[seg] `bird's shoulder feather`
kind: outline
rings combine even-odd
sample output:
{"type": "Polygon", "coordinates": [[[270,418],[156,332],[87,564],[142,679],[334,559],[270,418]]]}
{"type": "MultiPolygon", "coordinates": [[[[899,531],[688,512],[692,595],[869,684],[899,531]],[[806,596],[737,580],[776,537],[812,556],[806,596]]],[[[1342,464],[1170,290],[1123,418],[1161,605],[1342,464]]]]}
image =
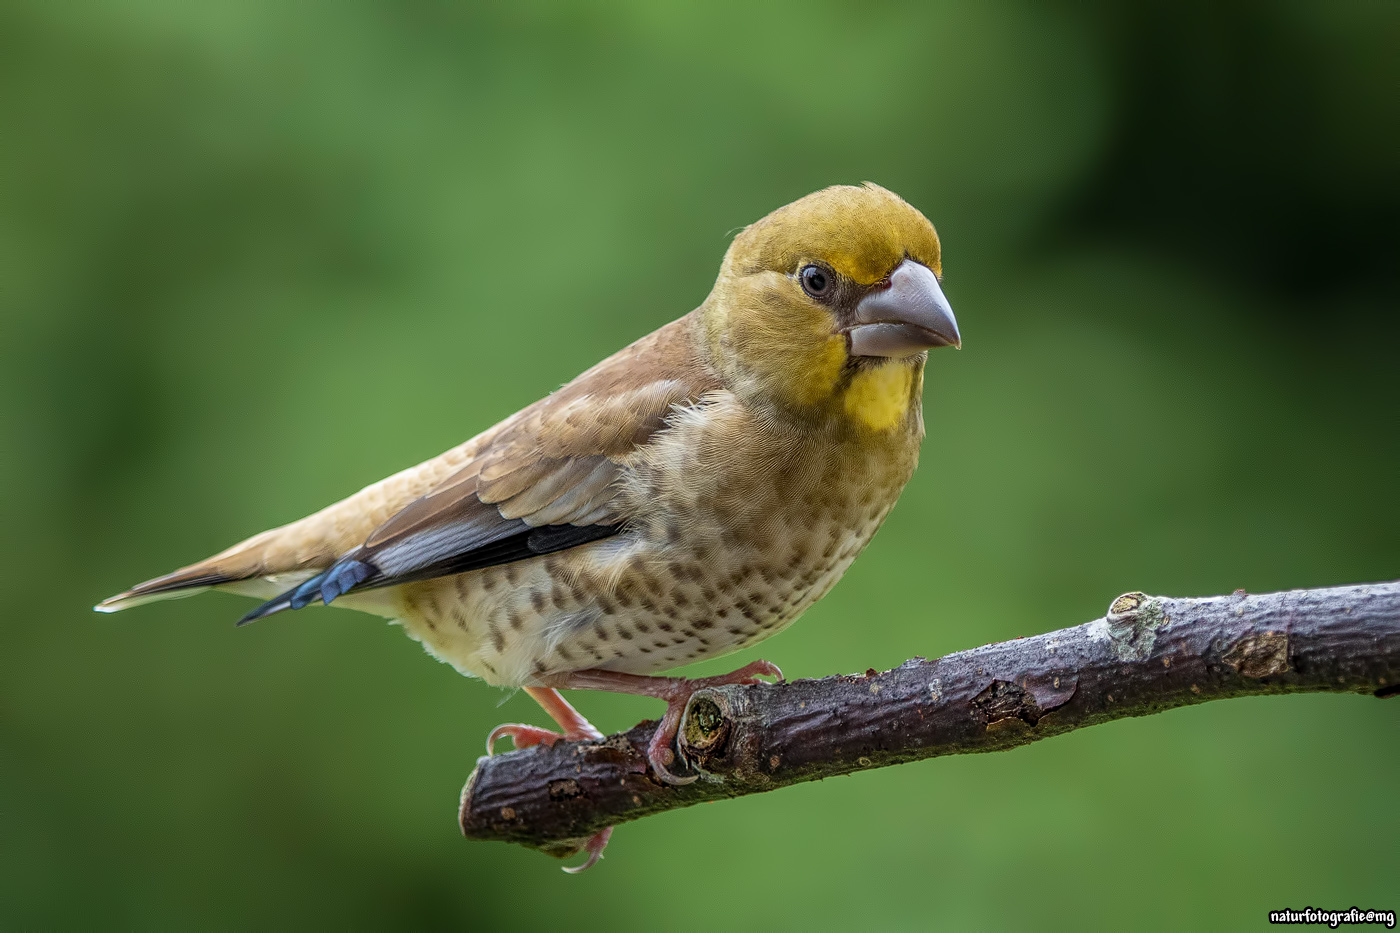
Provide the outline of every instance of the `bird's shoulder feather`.
{"type": "Polygon", "coordinates": [[[575,546],[615,533],[628,519],[619,481],[627,460],[664,428],[676,407],[692,403],[720,385],[698,354],[692,316],[687,316],[626,347],[553,393],[472,440],[469,454],[454,472],[370,531],[361,542],[324,572],[255,610],[252,617],[334,598],[352,590],[395,585],[508,562],[575,546]]]}

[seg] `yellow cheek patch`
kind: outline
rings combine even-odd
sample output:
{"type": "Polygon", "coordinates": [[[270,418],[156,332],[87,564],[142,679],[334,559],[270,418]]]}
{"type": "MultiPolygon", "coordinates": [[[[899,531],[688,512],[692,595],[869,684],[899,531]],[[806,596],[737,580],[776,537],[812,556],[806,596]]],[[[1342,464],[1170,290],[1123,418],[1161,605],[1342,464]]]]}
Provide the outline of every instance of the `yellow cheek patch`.
{"type": "Polygon", "coordinates": [[[802,360],[802,373],[790,383],[793,401],[801,405],[814,405],[830,397],[840,379],[846,359],[845,337],[832,335],[821,344],[817,352],[808,360],[802,360]]]}
{"type": "Polygon", "coordinates": [[[846,392],[844,406],[848,415],[873,431],[889,430],[901,422],[909,410],[914,366],[897,363],[891,363],[857,373],[846,392]]]}

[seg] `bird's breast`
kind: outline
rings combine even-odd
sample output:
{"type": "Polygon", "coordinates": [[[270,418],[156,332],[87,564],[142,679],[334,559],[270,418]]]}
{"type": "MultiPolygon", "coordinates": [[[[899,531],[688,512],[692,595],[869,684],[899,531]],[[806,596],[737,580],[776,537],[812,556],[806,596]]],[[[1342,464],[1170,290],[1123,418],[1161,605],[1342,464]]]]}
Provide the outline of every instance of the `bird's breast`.
{"type": "Polygon", "coordinates": [[[827,434],[774,426],[723,397],[679,414],[665,433],[629,461],[624,476],[629,518],[625,533],[560,553],[404,587],[405,624],[431,651],[463,670],[504,685],[524,685],[551,673],[592,668],[651,673],[734,651],[779,632],[832,587],[880,526],[916,466],[919,439],[917,430],[883,432],[877,437],[827,434]]]}

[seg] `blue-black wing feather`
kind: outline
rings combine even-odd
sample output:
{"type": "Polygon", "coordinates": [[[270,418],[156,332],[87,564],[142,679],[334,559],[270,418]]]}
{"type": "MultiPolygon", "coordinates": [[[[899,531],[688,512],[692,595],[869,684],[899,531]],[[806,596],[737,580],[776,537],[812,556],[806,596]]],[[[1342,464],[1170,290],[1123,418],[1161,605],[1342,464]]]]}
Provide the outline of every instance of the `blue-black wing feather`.
{"type": "Polygon", "coordinates": [[[379,588],[441,577],[514,562],[567,549],[613,536],[622,530],[622,524],[576,526],[572,525],[549,525],[532,528],[522,521],[513,520],[520,527],[516,532],[478,547],[465,550],[397,574],[385,574],[369,559],[360,559],[358,550],[348,554],[327,570],[267,601],[242,618],[238,624],[243,625],[287,609],[296,610],[317,602],[328,604],[340,596],[352,591],[379,588]]]}

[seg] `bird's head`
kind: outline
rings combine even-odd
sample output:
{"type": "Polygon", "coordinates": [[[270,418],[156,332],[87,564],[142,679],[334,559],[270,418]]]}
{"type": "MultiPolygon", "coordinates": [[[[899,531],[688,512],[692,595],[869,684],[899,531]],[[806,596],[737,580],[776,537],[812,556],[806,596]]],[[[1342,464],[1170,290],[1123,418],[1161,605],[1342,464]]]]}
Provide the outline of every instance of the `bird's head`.
{"type": "Polygon", "coordinates": [[[777,210],[742,231],[727,250],[716,285],[700,311],[707,353],[729,387],[751,402],[768,405],[802,417],[844,420],[873,431],[893,428],[917,410],[927,349],[961,344],[955,317],[940,287],[940,243],[932,224],[917,210],[890,191],[868,183],[862,187],[837,186],[818,191],[777,210]]]}

